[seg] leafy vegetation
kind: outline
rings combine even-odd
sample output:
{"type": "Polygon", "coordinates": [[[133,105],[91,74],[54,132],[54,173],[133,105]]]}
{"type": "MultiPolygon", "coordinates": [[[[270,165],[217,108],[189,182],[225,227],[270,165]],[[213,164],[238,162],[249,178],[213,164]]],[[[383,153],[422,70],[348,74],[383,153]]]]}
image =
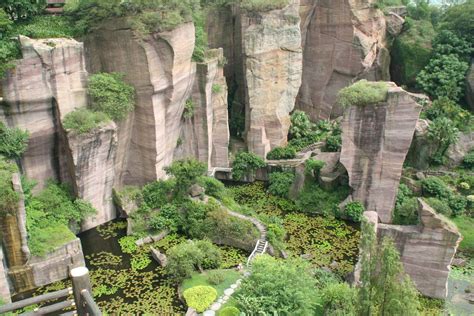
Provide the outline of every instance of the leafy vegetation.
{"type": "Polygon", "coordinates": [[[74,131],[79,134],[86,134],[99,127],[110,120],[108,116],[101,112],[93,112],[86,108],[79,108],[67,114],[64,118],[63,122],[63,126],[65,129],[74,131]]]}
{"type": "Polygon", "coordinates": [[[201,313],[205,311],[214,301],[217,297],[217,291],[213,288],[209,286],[195,286],[195,287],[188,289],[183,292],[184,297],[188,306],[194,308],[197,312],[201,313]]]}
{"type": "Polygon", "coordinates": [[[18,128],[10,128],[6,126],[3,122],[0,122],[0,154],[10,159],[17,159],[21,157],[21,156],[27,148],[28,145],[29,133],[18,128]]]}
{"type": "Polygon", "coordinates": [[[184,281],[181,286],[182,290],[184,291],[189,288],[196,286],[208,286],[212,287],[217,290],[217,295],[219,296],[223,295],[225,289],[229,288],[231,284],[232,284],[241,277],[241,274],[233,269],[221,269],[217,270],[209,270],[204,272],[206,273],[193,272],[190,278],[185,280],[184,281]],[[219,279],[215,279],[215,276],[219,276],[219,279]]]}
{"type": "Polygon", "coordinates": [[[67,242],[73,240],[76,236],[67,228],[71,224],[76,224],[88,217],[96,212],[94,208],[87,202],[80,199],[74,199],[67,187],[50,182],[45,189],[28,201],[26,206],[27,220],[28,244],[32,254],[42,256],[62,245],[67,242]]]}
{"type": "Polygon", "coordinates": [[[351,221],[356,222],[360,222],[362,219],[362,215],[365,210],[365,209],[362,203],[358,201],[354,201],[347,204],[346,204],[344,208],[345,216],[347,216],[351,221]]]}
{"type": "Polygon", "coordinates": [[[171,176],[175,179],[176,183],[174,190],[175,192],[175,196],[182,196],[187,193],[192,184],[197,182],[198,177],[202,176],[207,172],[207,167],[203,163],[198,161],[194,159],[185,159],[173,162],[170,166],[164,168],[168,176],[171,176]]]}
{"type": "Polygon", "coordinates": [[[446,97],[440,97],[433,102],[431,106],[425,109],[422,115],[432,121],[433,121],[439,118],[446,118],[452,121],[452,123],[458,130],[463,131],[467,131],[471,130],[474,121],[472,115],[469,111],[465,110],[459,105],[455,102],[446,97]]]}
{"type": "Polygon", "coordinates": [[[312,214],[322,214],[332,216],[336,216],[339,209],[338,205],[349,195],[349,188],[346,186],[341,186],[332,190],[328,190],[323,188],[314,180],[306,183],[296,200],[296,205],[301,212],[312,214]]]}
{"type": "Polygon", "coordinates": [[[432,141],[436,145],[436,149],[432,157],[432,162],[441,165],[445,163],[445,155],[450,145],[455,143],[459,138],[459,131],[454,125],[451,120],[445,117],[439,117],[434,120],[428,127],[428,139],[432,141]]]}
{"type": "Polygon", "coordinates": [[[114,120],[119,121],[124,119],[130,111],[134,110],[134,99],[135,93],[134,88],[123,81],[123,75],[116,73],[100,73],[89,76],[88,89],[88,93],[91,98],[92,104],[92,110],[102,112],[114,120]]]}
{"type": "Polygon", "coordinates": [[[393,224],[398,225],[414,225],[418,224],[418,202],[413,193],[405,184],[400,184],[398,190],[396,199],[395,208],[393,214],[393,224]]]}
{"type": "Polygon", "coordinates": [[[290,146],[286,146],[288,147],[276,147],[269,152],[268,153],[266,157],[270,160],[275,160],[294,159],[296,156],[296,149],[290,146]]]}
{"type": "Polygon", "coordinates": [[[317,294],[314,280],[311,276],[310,269],[310,265],[306,262],[297,259],[281,260],[276,259],[267,255],[263,255],[255,258],[252,264],[252,274],[248,277],[244,279],[238,292],[236,298],[240,310],[246,313],[265,313],[269,311],[279,314],[310,315],[314,307],[314,298],[317,294]]]}
{"type": "Polygon", "coordinates": [[[281,9],[289,4],[289,0],[240,0],[240,8],[241,8],[247,11],[254,12],[261,12],[273,10],[277,9],[281,9]]]}
{"type": "Polygon", "coordinates": [[[16,210],[18,206],[19,196],[17,192],[13,189],[12,182],[12,175],[14,172],[18,172],[18,168],[14,163],[7,160],[2,156],[0,154],[0,216],[5,216],[11,214],[15,214],[16,210]]]}
{"type": "Polygon", "coordinates": [[[237,180],[241,180],[245,175],[254,176],[257,169],[265,167],[266,165],[263,159],[252,153],[246,152],[239,152],[236,156],[232,166],[232,175],[233,179],[237,180]]]}
{"type": "Polygon", "coordinates": [[[474,151],[470,151],[469,153],[464,156],[463,161],[464,166],[469,169],[473,169],[474,167],[474,151]]]}
{"type": "Polygon", "coordinates": [[[387,96],[388,88],[387,84],[383,82],[370,82],[364,79],[357,82],[348,87],[341,89],[338,95],[338,104],[344,107],[348,107],[352,105],[359,106],[363,106],[371,104],[374,104],[385,101],[387,96]]]}
{"type": "Polygon", "coordinates": [[[316,177],[320,170],[325,166],[325,162],[320,160],[316,160],[312,158],[309,159],[305,161],[305,174],[308,175],[315,177],[316,177]]]}
{"type": "Polygon", "coordinates": [[[284,198],[288,198],[290,188],[293,183],[295,176],[293,172],[272,172],[269,177],[269,183],[268,192],[276,196],[279,196],[284,198]]]}
{"type": "Polygon", "coordinates": [[[12,21],[26,20],[42,12],[42,11],[46,6],[46,1],[42,0],[5,0],[0,3],[0,8],[3,9],[12,21]]]}
{"type": "Polygon", "coordinates": [[[19,34],[24,35],[28,37],[37,39],[52,38],[68,38],[72,37],[76,34],[76,30],[71,24],[69,20],[63,16],[40,15],[34,17],[30,20],[25,22],[19,23],[15,26],[15,32],[19,34]]]}

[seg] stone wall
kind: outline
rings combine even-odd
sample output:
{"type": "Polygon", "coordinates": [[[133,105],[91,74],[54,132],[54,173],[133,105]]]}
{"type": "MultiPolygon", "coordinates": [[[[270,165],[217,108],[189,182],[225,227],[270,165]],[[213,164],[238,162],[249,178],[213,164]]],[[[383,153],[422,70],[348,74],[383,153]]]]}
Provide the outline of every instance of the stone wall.
{"type": "MultiPolygon", "coordinates": [[[[378,223],[376,228],[379,241],[385,237],[389,237],[393,239],[397,248],[400,252],[401,259],[406,273],[411,277],[416,287],[423,295],[434,298],[445,299],[447,295],[447,285],[450,266],[456,252],[458,246],[462,238],[457,228],[445,218],[439,215],[427,204],[421,199],[419,199],[419,210],[420,224],[417,226],[404,226],[384,224],[378,223]]],[[[363,215],[368,217],[372,222],[376,220],[377,216],[372,216],[373,212],[367,212],[363,215]]]]}
{"type": "Polygon", "coordinates": [[[389,70],[390,58],[386,42],[386,21],[383,12],[373,6],[376,0],[301,0],[301,21],[303,56],[303,78],[297,101],[297,108],[306,112],[314,120],[339,116],[343,114],[342,108],[336,105],[336,97],[339,90],[349,85],[356,80],[364,78],[371,80],[389,80],[389,70]]]}
{"type": "Polygon", "coordinates": [[[382,223],[391,223],[394,204],[404,161],[410,146],[415,128],[422,106],[417,103],[415,97],[392,83],[387,83],[389,87],[386,101],[376,104],[371,104],[360,106],[352,106],[346,110],[342,124],[342,147],[340,160],[348,172],[350,186],[353,190],[352,199],[363,203],[367,211],[376,211],[382,223]]]}

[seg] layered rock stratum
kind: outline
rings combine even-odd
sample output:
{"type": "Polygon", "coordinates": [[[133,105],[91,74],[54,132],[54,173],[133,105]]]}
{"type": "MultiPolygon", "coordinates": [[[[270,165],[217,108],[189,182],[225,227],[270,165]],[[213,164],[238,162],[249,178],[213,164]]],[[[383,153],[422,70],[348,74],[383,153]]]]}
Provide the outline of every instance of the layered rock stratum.
{"type": "Polygon", "coordinates": [[[346,110],[342,124],[342,147],[340,160],[348,172],[350,186],[353,190],[352,199],[363,203],[367,211],[376,211],[382,223],[391,223],[394,204],[404,161],[410,147],[416,125],[422,106],[417,103],[417,97],[403,90],[392,83],[387,83],[389,86],[386,101],[375,104],[370,104],[358,106],[352,106],[346,110]]]}
{"type": "Polygon", "coordinates": [[[389,80],[389,68],[390,58],[386,41],[386,20],[382,11],[374,7],[375,0],[322,0],[318,1],[306,0],[301,0],[301,22],[303,53],[303,69],[302,82],[297,101],[297,108],[309,114],[313,120],[330,118],[342,115],[342,108],[336,105],[336,98],[339,90],[349,85],[354,81],[359,79],[378,80],[389,80]]]}

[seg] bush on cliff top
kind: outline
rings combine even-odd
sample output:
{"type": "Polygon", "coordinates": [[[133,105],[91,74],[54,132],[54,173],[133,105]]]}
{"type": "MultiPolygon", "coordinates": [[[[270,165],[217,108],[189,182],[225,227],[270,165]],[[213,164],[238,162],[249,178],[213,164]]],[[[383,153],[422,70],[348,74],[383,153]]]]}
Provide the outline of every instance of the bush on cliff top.
{"type": "Polygon", "coordinates": [[[27,148],[29,135],[28,132],[17,128],[10,128],[6,126],[3,122],[0,122],[0,154],[10,159],[20,158],[21,156],[27,148]]]}
{"type": "Polygon", "coordinates": [[[289,4],[289,0],[240,0],[240,7],[245,10],[247,11],[260,12],[268,11],[277,9],[281,9],[288,5],[289,4]]]}
{"type": "Polygon", "coordinates": [[[385,101],[387,96],[388,89],[388,85],[384,82],[370,82],[364,79],[357,82],[348,87],[342,89],[338,94],[338,103],[345,108],[351,106],[351,105],[362,106],[370,104],[374,104],[385,101]]]}
{"type": "Polygon", "coordinates": [[[93,112],[86,108],[82,108],[74,110],[66,115],[63,121],[63,127],[66,129],[72,130],[80,134],[84,134],[89,132],[96,128],[100,127],[104,123],[110,120],[108,116],[101,112],[93,112]]]}
{"type": "Polygon", "coordinates": [[[92,109],[95,111],[100,111],[106,114],[114,120],[119,121],[124,119],[130,111],[134,110],[134,101],[135,91],[133,87],[123,81],[123,75],[118,73],[99,73],[91,76],[88,83],[88,93],[92,99],[92,109]]]}

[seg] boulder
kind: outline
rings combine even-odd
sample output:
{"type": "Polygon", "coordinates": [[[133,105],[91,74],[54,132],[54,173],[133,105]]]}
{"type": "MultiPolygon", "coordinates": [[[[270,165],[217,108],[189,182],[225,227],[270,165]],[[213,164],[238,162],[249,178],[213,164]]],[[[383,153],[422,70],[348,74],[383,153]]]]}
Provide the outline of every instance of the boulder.
{"type": "Polygon", "coordinates": [[[193,197],[200,197],[204,195],[205,193],[205,189],[201,186],[197,184],[194,184],[190,187],[189,192],[190,196],[193,197]]]}
{"type": "Polygon", "coordinates": [[[450,145],[446,153],[447,160],[447,166],[451,167],[455,167],[461,165],[463,161],[464,156],[474,149],[474,132],[467,132],[465,133],[460,133],[458,141],[454,144],[450,145]]]}
{"type": "Polygon", "coordinates": [[[419,119],[416,124],[414,136],[409,151],[407,155],[406,161],[408,165],[418,170],[426,170],[429,166],[431,159],[431,157],[435,149],[433,145],[433,142],[429,141],[427,136],[428,132],[428,128],[430,121],[423,119],[419,119]]]}
{"type": "Polygon", "coordinates": [[[393,238],[396,246],[400,252],[402,262],[406,273],[411,277],[417,288],[423,295],[434,298],[445,299],[447,295],[447,284],[450,267],[458,246],[462,239],[457,227],[442,216],[437,214],[430,206],[421,199],[419,199],[419,210],[420,224],[417,226],[404,226],[381,224],[378,225],[378,236],[380,239],[387,236],[393,238]]]}
{"type": "Polygon", "coordinates": [[[318,1],[302,0],[300,6],[303,54],[303,68],[302,83],[295,107],[308,113],[313,120],[342,116],[342,108],[336,105],[336,98],[339,90],[349,85],[354,81],[363,78],[371,80],[389,80],[390,55],[386,47],[386,20],[382,11],[373,7],[373,0],[354,1],[350,0],[322,0],[318,1]]]}
{"type": "Polygon", "coordinates": [[[402,31],[405,20],[399,15],[395,13],[390,12],[386,17],[387,25],[387,32],[393,37],[395,37],[399,35],[402,31]]]}
{"type": "Polygon", "coordinates": [[[392,219],[392,213],[401,176],[403,164],[411,143],[420,111],[422,107],[414,99],[411,94],[392,83],[387,83],[389,86],[386,101],[376,104],[369,104],[361,106],[352,106],[346,110],[342,124],[342,147],[340,160],[348,172],[350,186],[353,190],[352,199],[363,203],[367,211],[376,211],[382,223],[390,223],[392,219]]]}
{"type": "Polygon", "coordinates": [[[167,265],[167,256],[163,253],[161,253],[158,249],[157,251],[154,247],[150,247],[150,250],[153,258],[159,263],[161,267],[166,267],[167,265]]]}

